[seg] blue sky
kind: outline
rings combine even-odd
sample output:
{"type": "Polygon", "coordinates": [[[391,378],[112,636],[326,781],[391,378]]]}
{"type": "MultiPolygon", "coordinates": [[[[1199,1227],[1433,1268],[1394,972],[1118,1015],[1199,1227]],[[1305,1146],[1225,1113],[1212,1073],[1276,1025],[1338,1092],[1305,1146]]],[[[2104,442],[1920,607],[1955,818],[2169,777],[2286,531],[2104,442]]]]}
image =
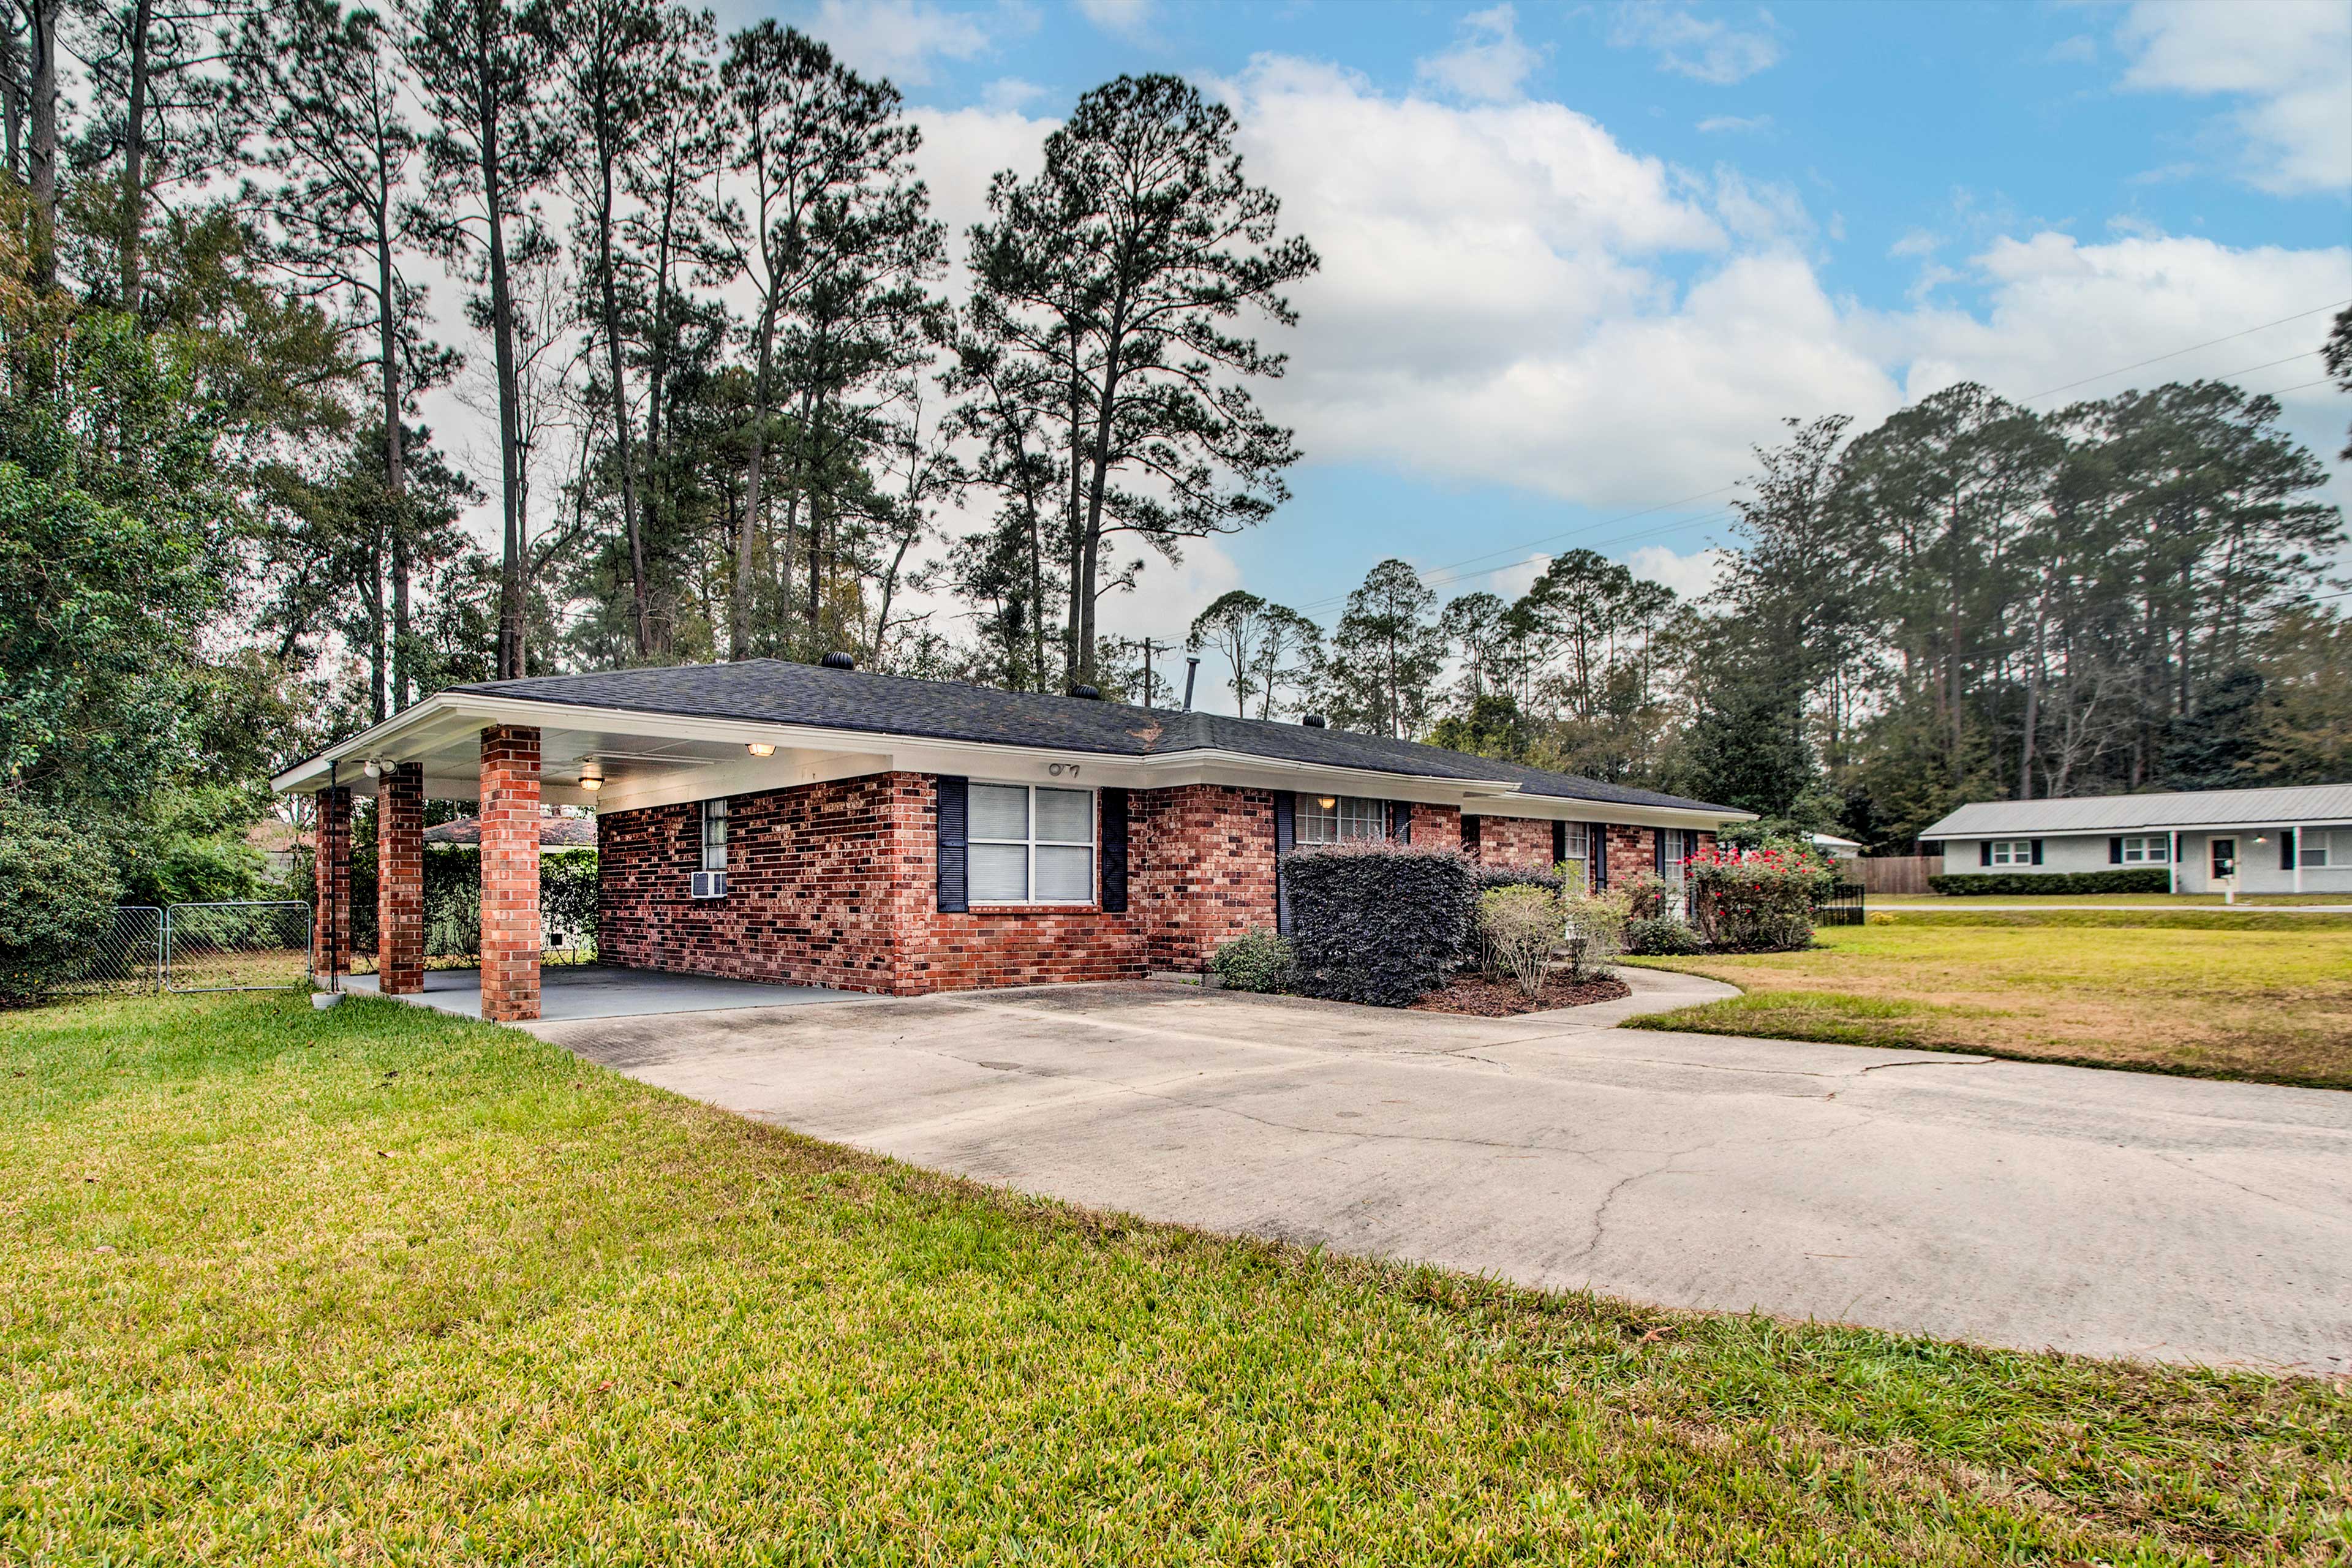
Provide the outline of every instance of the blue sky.
{"type": "MultiPolygon", "coordinates": [[[[2344,443],[2345,409],[2315,382],[2329,306],[2352,296],[2352,0],[2230,5],[1480,5],[985,0],[788,0],[772,10],[902,86],[929,139],[923,163],[942,216],[970,223],[990,169],[1034,166],[1036,141],[1083,89],[1122,71],[1172,70],[1219,92],[1241,116],[1247,163],[1325,257],[1324,274],[1297,292],[1303,326],[1265,335],[1290,352],[1294,373],[1265,397],[1307,448],[1290,504],[1260,531],[1198,547],[1181,569],[1151,563],[1145,592],[1105,606],[1111,628],[1168,635],[1222,588],[1242,583],[1300,606],[1328,607],[1388,553],[1433,571],[1472,559],[1444,587],[1518,586],[1540,565],[1534,542],[1594,545],[1682,588],[1702,584],[1749,446],[1774,438],[1779,417],[1843,411],[1867,421],[1960,378],[2021,397],[2163,354],[2162,363],[2042,398],[2042,406],[2178,375],[2224,374],[2284,396],[2294,428],[2329,457],[2344,443]]],[[[739,4],[721,28],[769,12],[739,4]]]]}

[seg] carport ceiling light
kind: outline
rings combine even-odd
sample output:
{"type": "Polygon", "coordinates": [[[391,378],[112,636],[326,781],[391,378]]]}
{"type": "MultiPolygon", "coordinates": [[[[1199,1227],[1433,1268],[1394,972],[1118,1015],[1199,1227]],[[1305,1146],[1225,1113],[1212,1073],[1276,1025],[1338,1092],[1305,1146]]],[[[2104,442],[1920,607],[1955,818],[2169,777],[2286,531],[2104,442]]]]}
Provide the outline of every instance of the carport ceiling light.
{"type": "Polygon", "coordinates": [[[580,786],[583,790],[592,794],[600,790],[604,779],[600,763],[593,759],[583,763],[580,776],[580,786]]]}
{"type": "Polygon", "coordinates": [[[746,751],[754,758],[765,758],[772,756],[776,749],[772,743],[755,742],[746,743],[746,751]]]}

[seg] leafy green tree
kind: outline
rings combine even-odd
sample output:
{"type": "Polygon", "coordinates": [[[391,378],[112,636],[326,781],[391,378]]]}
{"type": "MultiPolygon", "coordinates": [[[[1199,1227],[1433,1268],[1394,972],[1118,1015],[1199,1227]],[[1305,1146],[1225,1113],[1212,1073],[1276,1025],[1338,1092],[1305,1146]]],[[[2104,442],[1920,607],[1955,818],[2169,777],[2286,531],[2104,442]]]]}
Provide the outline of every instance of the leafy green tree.
{"type": "Polygon", "coordinates": [[[1431,617],[1437,598],[1408,563],[1392,558],[1377,564],[1350,595],[1321,666],[1318,683],[1329,719],[1341,728],[1405,739],[1417,737],[1428,728],[1444,665],[1444,643],[1431,617]]]}
{"type": "Polygon", "coordinates": [[[967,328],[979,342],[1025,373],[1012,405],[1032,419],[1048,409],[1056,425],[1070,556],[1066,647],[1076,680],[1095,679],[1097,603],[1110,578],[1105,540],[1129,531],[1172,561],[1185,540],[1236,531],[1264,520],[1288,493],[1280,476],[1298,457],[1290,434],[1258,411],[1248,383],[1281,374],[1285,360],[1226,326],[1247,309],[1286,326],[1296,321],[1283,290],[1317,269],[1318,259],[1304,238],[1277,237],[1278,199],[1244,178],[1234,115],[1178,78],[1126,76],[1083,95],[1069,119],[1046,138],[1043,172],[1029,181],[1000,173],[988,192],[989,219],[972,228],[969,261],[976,284],[967,328]]]}
{"type": "Polygon", "coordinates": [[[1536,741],[1534,727],[1507,691],[1489,691],[1475,696],[1465,711],[1441,718],[1429,736],[1432,744],[1472,754],[1521,763],[1531,761],[1536,741]]]}

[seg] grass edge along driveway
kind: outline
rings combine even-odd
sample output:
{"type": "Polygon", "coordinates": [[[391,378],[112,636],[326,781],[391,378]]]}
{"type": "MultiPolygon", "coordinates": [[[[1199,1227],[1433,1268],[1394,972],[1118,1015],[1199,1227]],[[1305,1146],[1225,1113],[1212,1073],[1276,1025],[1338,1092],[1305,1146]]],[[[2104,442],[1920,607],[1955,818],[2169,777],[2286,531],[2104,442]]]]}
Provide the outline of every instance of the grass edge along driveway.
{"type": "Polygon", "coordinates": [[[1139,1223],[960,1182],[738,1120],[583,1063],[527,1036],[373,1001],[315,1015],[298,996],[100,1004],[0,1016],[0,1221],[14,1283],[0,1298],[0,1560],[26,1562],[393,1560],[876,1563],[1040,1561],[1859,1563],[2339,1561],[2352,1469],[2352,1398],[2318,1382],[1990,1351],[1868,1331],[1667,1311],[1139,1223]]]}
{"type": "Polygon", "coordinates": [[[1628,960],[1645,966],[1693,973],[1740,987],[1745,995],[1629,1019],[1627,1026],[1978,1054],[2036,1061],[2331,1089],[2352,1089],[2352,917],[2180,911],[1906,910],[1862,927],[1823,928],[1810,952],[1628,960]]]}

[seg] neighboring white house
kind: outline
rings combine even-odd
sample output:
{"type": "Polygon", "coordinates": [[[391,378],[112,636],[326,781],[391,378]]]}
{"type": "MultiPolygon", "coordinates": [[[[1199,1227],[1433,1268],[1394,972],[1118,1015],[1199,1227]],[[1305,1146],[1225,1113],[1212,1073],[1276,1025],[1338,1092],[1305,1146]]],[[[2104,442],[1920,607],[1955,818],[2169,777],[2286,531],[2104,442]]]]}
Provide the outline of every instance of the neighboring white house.
{"type": "Polygon", "coordinates": [[[2059,873],[2142,867],[2166,867],[2177,892],[2220,891],[2231,876],[2244,893],[2352,892],[2352,783],[2307,786],[2142,794],[2064,799],[1984,802],[1963,805],[1921,833],[1922,840],[1941,842],[1946,873],[2059,873]]]}

